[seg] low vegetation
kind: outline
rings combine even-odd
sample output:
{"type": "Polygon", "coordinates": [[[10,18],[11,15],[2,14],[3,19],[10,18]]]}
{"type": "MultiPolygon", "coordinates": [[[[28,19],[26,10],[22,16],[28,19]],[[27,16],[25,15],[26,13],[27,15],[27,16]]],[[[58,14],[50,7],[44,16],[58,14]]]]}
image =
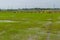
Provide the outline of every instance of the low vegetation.
{"type": "Polygon", "coordinates": [[[39,10],[19,10],[15,11],[17,10],[13,11],[7,11],[3,10],[5,11],[0,11],[0,20],[4,20],[17,21],[15,22],[0,22],[0,40],[47,40],[48,36],[48,33],[50,33],[49,36],[50,34],[49,39],[50,40],[60,40],[60,11],[54,10],[41,10],[43,11],[39,10]]]}

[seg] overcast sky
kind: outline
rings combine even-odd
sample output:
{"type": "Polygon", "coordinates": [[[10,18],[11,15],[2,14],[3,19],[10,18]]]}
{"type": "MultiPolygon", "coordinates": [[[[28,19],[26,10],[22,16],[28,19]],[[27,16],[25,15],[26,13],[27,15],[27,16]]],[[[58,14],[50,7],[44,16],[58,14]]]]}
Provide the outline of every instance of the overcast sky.
{"type": "Polygon", "coordinates": [[[4,9],[11,8],[15,9],[16,8],[37,8],[35,7],[42,8],[53,8],[55,5],[56,8],[60,8],[60,0],[0,0],[0,8],[4,9]]]}

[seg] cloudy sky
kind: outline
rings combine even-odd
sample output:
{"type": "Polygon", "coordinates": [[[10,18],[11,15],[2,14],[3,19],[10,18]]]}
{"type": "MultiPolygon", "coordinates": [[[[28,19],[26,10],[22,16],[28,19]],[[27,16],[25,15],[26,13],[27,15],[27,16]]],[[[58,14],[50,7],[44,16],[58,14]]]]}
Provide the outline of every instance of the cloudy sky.
{"type": "Polygon", "coordinates": [[[38,7],[39,8],[53,8],[55,5],[56,8],[60,8],[60,0],[0,0],[0,8],[4,9],[11,8],[15,9],[18,8],[34,8],[38,7]]]}

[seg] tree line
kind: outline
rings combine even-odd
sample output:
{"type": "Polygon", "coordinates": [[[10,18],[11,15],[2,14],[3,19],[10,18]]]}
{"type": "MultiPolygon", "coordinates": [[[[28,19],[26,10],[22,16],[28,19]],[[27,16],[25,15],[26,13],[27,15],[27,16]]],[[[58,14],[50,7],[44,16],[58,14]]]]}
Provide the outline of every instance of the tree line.
{"type": "Polygon", "coordinates": [[[11,11],[23,10],[60,10],[60,8],[21,8],[23,9],[17,8],[19,9],[0,9],[0,11],[4,10],[11,11]]]}

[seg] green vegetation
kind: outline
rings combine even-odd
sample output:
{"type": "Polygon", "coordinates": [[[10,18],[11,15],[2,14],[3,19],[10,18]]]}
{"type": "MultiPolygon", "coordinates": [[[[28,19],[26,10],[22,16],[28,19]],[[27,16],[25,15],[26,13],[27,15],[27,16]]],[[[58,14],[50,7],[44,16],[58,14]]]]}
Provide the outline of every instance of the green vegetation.
{"type": "Polygon", "coordinates": [[[50,11],[45,11],[47,10],[43,11],[35,11],[37,10],[33,11],[29,10],[31,11],[21,11],[17,10],[19,11],[0,11],[0,20],[6,20],[17,21],[15,22],[0,22],[0,40],[47,40],[47,36],[49,31],[50,33],[50,40],[60,40],[60,12],[50,11]]]}

